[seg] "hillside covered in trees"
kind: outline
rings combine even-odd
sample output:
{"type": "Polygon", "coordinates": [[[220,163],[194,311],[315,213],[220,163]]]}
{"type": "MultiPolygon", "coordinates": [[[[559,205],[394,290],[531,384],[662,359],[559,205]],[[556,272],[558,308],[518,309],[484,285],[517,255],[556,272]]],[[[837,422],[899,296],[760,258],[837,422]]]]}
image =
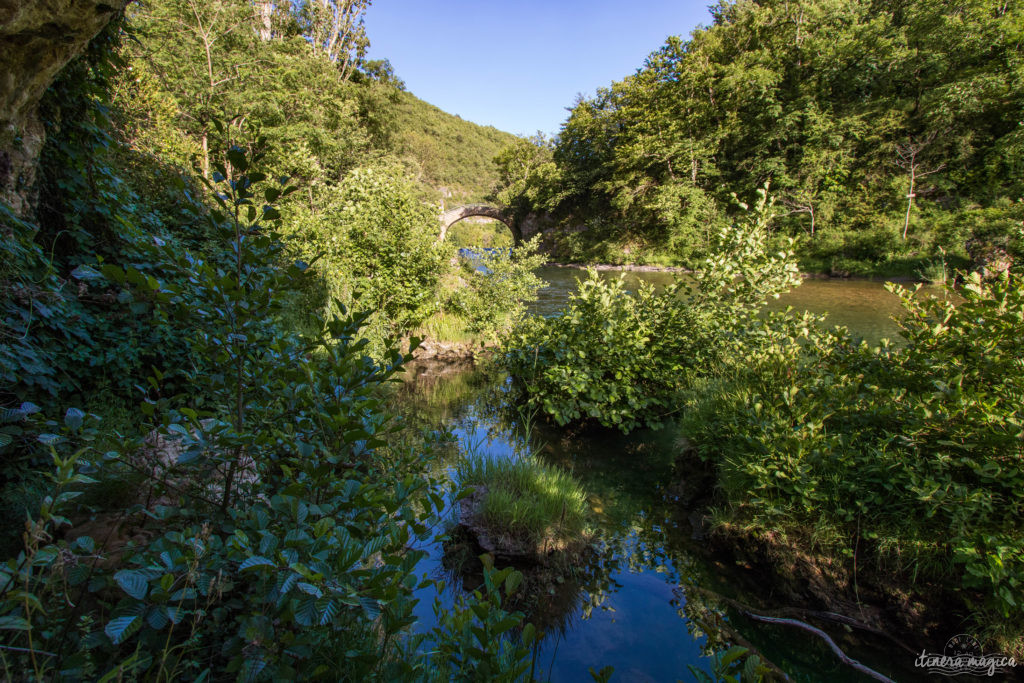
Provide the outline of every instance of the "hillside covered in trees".
{"type": "Polygon", "coordinates": [[[649,260],[693,265],[706,255],[713,229],[736,213],[734,194],[748,198],[768,181],[785,214],[772,226],[775,237],[796,237],[803,269],[839,273],[913,272],[940,258],[957,264],[1005,261],[1020,250],[1024,159],[1024,11],[1019,3],[990,0],[958,2],[847,0],[741,0],[712,6],[713,23],[685,38],[671,37],[637,72],[576,103],[554,144],[521,155],[534,170],[532,176],[507,175],[503,191],[520,197],[526,209],[552,211],[565,228],[553,238],[556,255],[571,260],[624,262],[649,260]]]}
{"type": "Polygon", "coordinates": [[[417,177],[429,187],[447,189],[445,200],[448,207],[464,203],[480,202],[488,197],[498,180],[494,159],[503,149],[515,143],[517,137],[488,126],[478,126],[446,112],[417,98],[408,92],[402,92],[395,109],[396,125],[394,145],[397,154],[416,163],[417,177]]]}
{"type": "Polygon", "coordinates": [[[492,158],[515,136],[465,121],[414,97],[386,60],[365,61],[366,36],[359,17],[325,15],[321,3],[249,3],[217,1],[170,0],[130,6],[127,29],[132,37],[121,52],[128,73],[116,79],[113,103],[126,139],[138,148],[187,169],[197,164],[204,174],[208,172],[212,118],[234,114],[258,126],[275,155],[268,159],[276,172],[285,173],[309,188],[338,181],[352,167],[388,159],[401,165],[419,182],[425,197],[450,193],[455,199],[478,200],[491,190],[496,178],[492,158]]]}

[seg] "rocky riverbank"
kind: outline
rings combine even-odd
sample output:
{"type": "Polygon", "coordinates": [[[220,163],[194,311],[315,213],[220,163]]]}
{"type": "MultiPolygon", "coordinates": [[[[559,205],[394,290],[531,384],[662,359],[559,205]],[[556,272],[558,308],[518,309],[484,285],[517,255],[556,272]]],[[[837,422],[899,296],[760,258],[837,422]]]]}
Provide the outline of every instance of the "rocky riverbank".
{"type": "Polygon", "coordinates": [[[425,339],[413,353],[414,361],[428,361],[444,363],[456,363],[471,362],[489,356],[493,351],[496,345],[491,343],[481,342],[456,342],[425,339]]]}

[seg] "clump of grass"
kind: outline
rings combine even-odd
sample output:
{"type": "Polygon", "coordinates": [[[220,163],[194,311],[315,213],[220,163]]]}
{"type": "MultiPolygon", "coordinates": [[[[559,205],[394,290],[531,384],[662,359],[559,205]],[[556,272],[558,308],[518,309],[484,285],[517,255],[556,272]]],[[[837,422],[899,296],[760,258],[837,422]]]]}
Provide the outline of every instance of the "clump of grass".
{"type": "Polygon", "coordinates": [[[947,266],[945,249],[939,247],[940,257],[926,262],[916,273],[918,279],[935,284],[947,284],[950,274],[947,266]]]}
{"type": "Polygon", "coordinates": [[[473,489],[473,494],[461,502],[460,522],[476,533],[479,542],[483,549],[509,555],[542,556],[554,551],[569,551],[582,549],[591,540],[588,528],[589,508],[584,490],[573,477],[558,467],[546,464],[533,457],[510,459],[494,459],[478,455],[471,455],[460,463],[457,469],[457,480],[463,486],[473,489]]]}
{"type": "Polygon", "coordinates": [[[443,311],[434,314],[425,320],[416,331],[417,336],[443,342],[454,342],[465,343],[478,341],[479,336],[469,331],[467,320],[456,314],[443,311]]]}

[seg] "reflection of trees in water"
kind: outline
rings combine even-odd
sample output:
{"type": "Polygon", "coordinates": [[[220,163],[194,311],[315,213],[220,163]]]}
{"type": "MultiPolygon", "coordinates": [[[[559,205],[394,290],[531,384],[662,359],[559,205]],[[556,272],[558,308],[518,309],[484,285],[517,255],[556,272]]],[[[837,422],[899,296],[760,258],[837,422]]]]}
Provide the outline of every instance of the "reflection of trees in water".
{"type": "Polygon", "coordinates": [[[473,363],[414,362],[409,365],[400,382],[394,383],[387,399],[389,406],[401,415],[407,429],[415,430],[458,429],[467,430],[477,427],[485,428],[490,439],[506,438],[525,442],[522,436],[516,411],[509,407],[507,378],[503,375],[477,368],[473,363]]]}
{"type": "MultiPolygon", "coordinates": [[[[598,554],[586,551],[571,558],[548,557],[546,562],[496,562],[496,566],[513,566],[523,574],[523,582],[512,597],[503,606],[510,611],[521,611],[524,615],[524,623],[532,623],[542,638],[572,630],[580,618],[588,618],[592,599],[603,592],[602,584],[607,581],[607,575],[602,573],[598,554]]],[[[482,564],[479,559],[481,552],[471,535],[456,527],[445,546],[442,564],[446,581],[466,592],[479,589],[483,584],[482,564]]]]}
{"type": "MultiPolygon", "coordinates": [[[[670,432],[638,432],[625,436],[605,431],[567,430],[532,421],[509,405],[510,384],[504,376],[474,370],[471,366],[424,364],[412,367],[405,382],[397,383],[388,399],[403,417],[409,433],[448,431],[459,434],[464,442],[473,438],[493,441],[516,455],[532,453],[571,472],[585,487],[597,521],[596,551],[563,567],[520,565],[525,580],[507,609],[522,611],[542,636],[535,647],[554,650],[563,636],[591,617],[595,610],[608,608],[608,599],[622,587],[613,577],[625,572],[658,572],[675,591],[674,607],[706,657],[737,643],[782,665],[788,671],[826,673],[836,681],[846,674],[828,650],[801,634],[745,619],[727,600],[735,600],[761,608],[767,587],[739,571],[728,557],[719,563],[694,535],[689,518],[700,513],[701,505],[686,504],[710,492],[693,464],[674,460],[679,449],[670,432]]],[[[482,586],[482,568],[472,540],[456,536],[445,544],[441,577],[456,590],[471,591],[482,586]]],[[[463,443],[443,455],[442,466],[448,466],[468,448],[488,446],[463,443]]],[[[793,680],[815,680],[814,675],[796,673],[793,680]]]]}

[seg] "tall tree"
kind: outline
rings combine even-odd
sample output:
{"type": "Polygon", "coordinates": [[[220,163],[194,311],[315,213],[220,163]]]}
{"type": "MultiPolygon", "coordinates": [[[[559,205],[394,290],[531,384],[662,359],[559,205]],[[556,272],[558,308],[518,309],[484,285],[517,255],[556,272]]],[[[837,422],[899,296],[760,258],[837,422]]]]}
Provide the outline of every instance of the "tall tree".
{"type": "Polygon", "coordinates": [[[304,0],[299,8],[299,12],[304,24],[304,33],[311,43],[315,52],[338,64],[343,79],[347,80],[365,56],[369,43],[365,28],[365,14],[372,0],[304,0]]]}

